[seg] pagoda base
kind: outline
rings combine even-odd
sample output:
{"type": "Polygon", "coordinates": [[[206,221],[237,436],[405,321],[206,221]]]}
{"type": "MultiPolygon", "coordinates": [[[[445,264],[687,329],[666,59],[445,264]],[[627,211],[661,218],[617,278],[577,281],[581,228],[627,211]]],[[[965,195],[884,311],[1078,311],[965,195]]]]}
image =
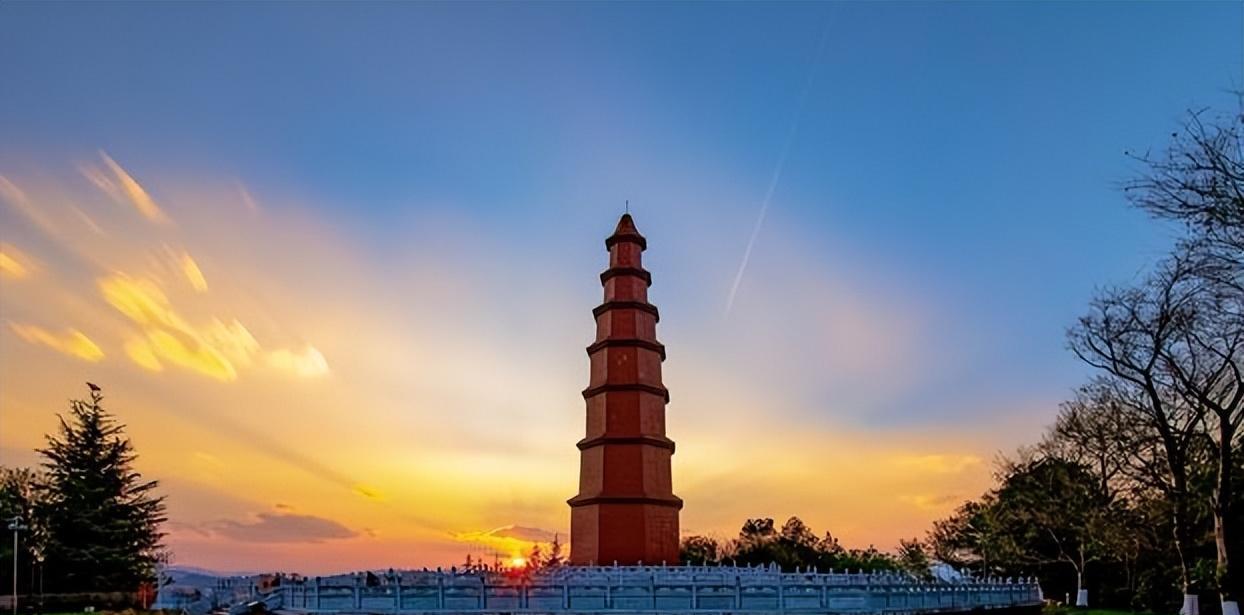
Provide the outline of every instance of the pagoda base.
{"type": "Polygon", "coordinates": [[[669,500],[650,498],[577,498],[570,500],[572,520],[571,550],[570,563],[574,565],[602,565],[677,564],[680,558],[679,531],[679,511],[683,502],[675,497],[669,500]]]}

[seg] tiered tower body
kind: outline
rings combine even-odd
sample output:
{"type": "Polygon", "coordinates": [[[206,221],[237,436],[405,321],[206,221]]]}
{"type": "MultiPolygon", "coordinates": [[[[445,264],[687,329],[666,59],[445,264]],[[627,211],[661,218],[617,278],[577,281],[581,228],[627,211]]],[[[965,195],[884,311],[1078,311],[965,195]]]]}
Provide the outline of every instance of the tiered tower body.
{"type": "Polygon", "coordinates": [[[647,240],[639,234],[630,215],[626,213],[605,243],[610,255],[609,268],[601,274],[605,301],[593,311],[597,325],[595,342],[587,348],[591,366],[589,386],[583,393],[586,403],[586,437],[577,444],[581,452],[580,493],[568,501],[571,508],[571,564],[676,564],[679,559],[679,512],[683,502],[672,492],[671,459],[675,445],[665,434],[665,408],[670,396],[662,382],[661,367],[666,351],[656,338],[657,308],[648,302],[647,293],[652,277],[642,267],[641,256],[647,240]]]}

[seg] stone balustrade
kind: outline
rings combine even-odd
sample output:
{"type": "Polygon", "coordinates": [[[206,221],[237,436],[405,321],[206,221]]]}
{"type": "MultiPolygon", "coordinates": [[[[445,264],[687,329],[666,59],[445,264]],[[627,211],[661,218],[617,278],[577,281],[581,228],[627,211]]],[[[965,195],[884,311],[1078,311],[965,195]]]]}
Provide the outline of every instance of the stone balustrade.
{"type": "Polygon", "coordinates": [[[626,611],[631,612],[876,613],[904,614],[941,613],[1036,606],[1042,604],[1041,590],[1034,579],[971,579],[955,582],[924,583],[902,574],[803,571],[785,574],[771,568],[627,566],[623,567],[565,567],[527,577],[492,573],[460,573],[456,571],[408,571],[374,575],[369,585],[364,575],[344,575],[287,582],[262,595],[269,608],[306,613],[537,613],[626,611]]]}

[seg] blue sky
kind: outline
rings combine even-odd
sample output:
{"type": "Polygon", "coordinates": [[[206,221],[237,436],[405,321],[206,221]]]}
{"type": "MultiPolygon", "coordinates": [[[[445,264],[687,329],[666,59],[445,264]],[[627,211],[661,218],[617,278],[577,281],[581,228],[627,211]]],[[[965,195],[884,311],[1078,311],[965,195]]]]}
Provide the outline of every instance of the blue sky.
{"type": "MultiPolygon", "coordinates": [[[[349,382],[329,342],[346,314],[399,327],[437,318],[497,357],[519,357],[567,390],[565,416],[577,416],[575,393],[583,380],[604,239],[627,199],[652,248],[647,256],[669,355],[666,384],[684,401],[682,435],[705,430],[698,419],[731,422],[759,414],[795,431],[802,425],[896,439],[942,429],[946,451],[921,440],[925,453],[981,458],[1028,440],[1087,373],[1064,348],[1063,334],[1098,285],[1131,280],[1165,252],[1174,233],[1128,208],[1117,186],[1138,169],[1123,152],[1161,148],[1188,108],[1232,108],[1231,90],[1244,88],[1244,3],[958,3],[558,3],[536,4],[134,3],[0,4],[0,173],[37,203],[90,202],[82,175],[104,155],[135,179],[179,223],[153,236],[135,230],[126,245],[180,246],[197,259],[214,291],[221,279],[237,282],[224,305],[270,324],[269,336],[323,349],[343,401],[357,388],[380,386],[389,367],[363,369],[349,382]],[[779,161],[781,171],[730,314],[726,299],[779,161]],[[236,214],[239,188],[272,217],[261,222],[236,214]],[[282,330],[290,297],[309,297],[298,307],[318,317],[282,330]],[[757,403],[717,413],[718,397],[757,403]]],[[[106,275],[79,267],[32,228],[13,222],[0,238],[62,274],[47,289],[72,292],[72,281],[106,275]]],[[[8,380],[26,379],[31,348],[6,331],[0,353],[8,380]]],[[[12,281],[3,318],[25,322],[51,294],[24,296],[12,281]]],[[[140,405],[167,399],[171,385],[117,373],[140,405]]],[[[65,397],[13,389],[0,397],[0,415],[65,397]]],[[[987,478],[987,467],[976,467],[946,493],[956,496],[987,478]]],[[[49,362],[53,385],[79,381],[78,373],[49,362]]],[[[0,442],[14,451],[38,435],[46,421],[30,423],[31,436],[0,442]]],[[[515,522],[548,527],[560,507],[515,522]]],[[[887,525],[892,533],[926,520],[916,515],[887,525]]],[[[401,404],[403,389],[384,391],[381,403],[401,404]]],[[[909,501],[926,503],[946,494],[912,493],[909,501]]],[[[558,422],[533,410],[524,420],[558,422]]]]}

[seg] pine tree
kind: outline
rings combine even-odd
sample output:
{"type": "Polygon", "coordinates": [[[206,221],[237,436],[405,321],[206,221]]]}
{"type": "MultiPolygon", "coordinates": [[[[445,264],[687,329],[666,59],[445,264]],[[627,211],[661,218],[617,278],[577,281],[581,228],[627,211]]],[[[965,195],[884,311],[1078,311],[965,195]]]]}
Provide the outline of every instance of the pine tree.
{"type": "Polygon", "coordinates": [[[47,436],[47,447],[39,450],[47,476],[43,517],[47,526],[46,565],[48,590],[57,591],[124,591],[136,589],[141,582],[153,578],[163,535],[159,526],[165,519],[163,498],[153,496],[157,481],[145,481],[132,467],[136,454],[121,425],[100,406],[103,398],[99,388],[89,383],[90,401],[71,400],[69,417],[59,416],[59,434],[47,436]]]}
{"type": "Polygon", "coordinates": [[[525,568],[529,570],[538,570],[544,566],[544,558],[542,550],[538,542],[533,545],[533,546],[525,561],[525,568]]]}
{"type": "Polygon", "coordinates": [[[559,535],[555,533],[554,538],[550,546],[550,550],[545,563],[545,567],[552,568],[561,566],[566,562],[562,552],[562,546],[560,542],[559,535]]]}

